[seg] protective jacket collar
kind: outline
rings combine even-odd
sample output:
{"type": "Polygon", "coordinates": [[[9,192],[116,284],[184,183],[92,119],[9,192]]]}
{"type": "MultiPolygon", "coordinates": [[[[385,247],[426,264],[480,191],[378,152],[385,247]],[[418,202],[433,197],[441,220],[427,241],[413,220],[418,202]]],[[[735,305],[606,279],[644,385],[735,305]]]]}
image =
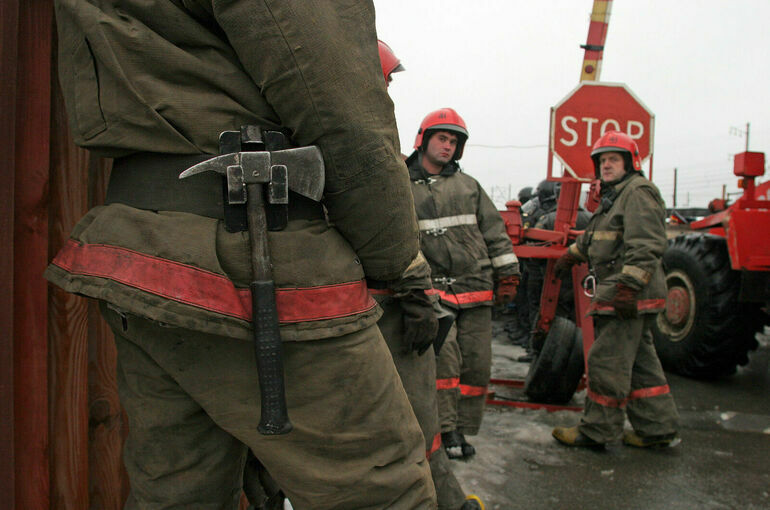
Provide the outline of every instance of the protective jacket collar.
{"type": "MultiPolygon", "coordinates": [[[[405,161],[409,171],[411,181],[424,180],[432,177],[436,176],[427,172],[422,165],[423,152],[420,150],[415,150],[405,161]]],[[[441,172],[437,175],[448,177],[460,171],[459,165],[456,160],[452,160],[443,167],[441,172]]]]}

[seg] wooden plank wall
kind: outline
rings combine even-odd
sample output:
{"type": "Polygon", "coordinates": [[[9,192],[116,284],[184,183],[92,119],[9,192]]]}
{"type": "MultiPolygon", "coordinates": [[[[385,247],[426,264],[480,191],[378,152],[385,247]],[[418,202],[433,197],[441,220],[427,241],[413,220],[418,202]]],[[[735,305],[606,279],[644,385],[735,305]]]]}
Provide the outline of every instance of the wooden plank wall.
{"type": "MultiPolygon", "coordinates": [[[[61,509],[120,510],[128,494],[129,483],[121,459],[122,446],[127,430],[127,423],[119,403],[116,380],[116,352],[112,335],[99,313],[95,301],[66,293],[51,285],[49,297],[49,335],[51,348],[50,397],[52,446],[51,450],[52,508],[61,509]]],[[[51,216],[50,231],[51,259],[65,243],[74,225],[90,208],[103,202],[111,161],[95,157],[74,145],[68,129],[66,113],[58,81],[54,80],[51,122],[51,216]]]]}
{"type": "Polygon", "coordinates": [[[91,157],[71,142],[55,69],[55,32],[52,0],[3,0],[0,4],[0,76],[12,78],[0,81],[0,220],[0,379],[0,510],[87,509],[120,510],[128,493],[128,482],[119,457],[127,428],[118,400],[115,379],[115,350],[112,337],[94,304],[48,285],[42,276],[43,270],[67,237],[74,223],[92,206],[102,201],[111,162],[91,157]]]}
{"type": "MultiPolygon", "coordinates": [[[[14,397],[14,363],[13,348],[14,342],[13,300],[14,284],[13,279],[14,213],[16,88],[16,79],[0,79],[0,159],[0,291],[0,357],[0,460],[0,492],[3,496],[0,505],[3,510],[15,508],[14,397]]],[[[0,77],[15,77],[17,72],[18,1],[0,1],[0,77]]]]}
{"type": "Polygon", "coordinates": [[[27,510],[44,510],[49,508],[49,478],[48,389],[47,297],[47,285],[41,274],[48,262],[48,172],[52,30],[54,14],[50,0],[18,1],[18,29],[15,125],[15,154],[13,267],[14,331],[14,437],[15,459],[15,507],[27,510]]]}

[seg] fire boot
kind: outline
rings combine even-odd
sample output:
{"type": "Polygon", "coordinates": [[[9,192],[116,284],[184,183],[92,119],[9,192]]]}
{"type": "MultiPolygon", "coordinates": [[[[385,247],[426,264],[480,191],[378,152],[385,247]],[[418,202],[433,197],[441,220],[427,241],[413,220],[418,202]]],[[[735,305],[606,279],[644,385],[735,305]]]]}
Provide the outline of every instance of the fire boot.
{"type": "Polygon", "coordinates": [[[594,448],[598,449],[604,447],[604,443],[596,441],[580,432],[577,426],[572,427],[555,427],[552,432],[552,436],[561,443],[568,446],[572,446],[594,448]]]}
{"type": "Polygon", "coordinates": [[[485,510],[485,506],[479,497],[475,495],[467,495],[466,500],[460,510],[485,510]]]}
{"type": "Polygon", "coordinates": [[[520,356],[515,360],[518,362],[527,363],[531,363],[534,359],[535,358],[535,354],[533,350],[528,349],[526,353],[524,355],[520,356]]]}
{"type": "Polygon", "coordinates": [[[626,445],[641,448],[661,448],[677,446],[681,441],[676,432],[662,435],[641,436],[632,431],[624,431],[623,443],[626,445]]]}
{"type": "Polygon", "coordinates": [[[450,459],[463,459],[462,444],[464,437],[455,430],[448,432],[441,432],[441,438],[442,444],[446,451],[447,455],[450,459]]]}
{"type": "Polygon", "coordinates": [[[529,330],[521,324],[520,320],[516,317],[507,323],[504,328],[508,335],[508,339],[515,345],[525,347],[528,345],[529,337],[529,330]]]}
{"type": "Polygon", "coordinates": [[[474,447],[466,441],[465,437],[462,433],[458,433],[460,437],[461,443],[461,450],[463,458],[467,459],[475,455],[476,451],[474,447]]]}

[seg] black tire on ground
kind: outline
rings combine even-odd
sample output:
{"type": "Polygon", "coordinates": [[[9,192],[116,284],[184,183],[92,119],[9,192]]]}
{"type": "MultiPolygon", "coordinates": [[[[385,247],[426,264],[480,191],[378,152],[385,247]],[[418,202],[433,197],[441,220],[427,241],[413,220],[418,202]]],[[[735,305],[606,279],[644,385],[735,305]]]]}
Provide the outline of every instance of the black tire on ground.
{"type": "Polygon", "coordinates": [[[541,352],[533,359],[525,380],[525,393],[531,401],[542,403],[563,405],[570,401],[576,390],[583,373],[582,336],[579,330],[572,321],[563,317],[556,316],[543,344],[541,352]]]}
{"type": "Polygon", "coordinates": [[[764,323],[764,315],[759,304],[739,302],[740,273],[731,269],[725,239],[716,235],[693,233],[671,239],[663,260],[668,290],[666,310],[658,316],[652,331],[657,352],[665,369],[682,375],[704,379],[713,379],[734,374],[738,365],[748,364],[748,352],[757,348],[756,333],[764,323]]]}

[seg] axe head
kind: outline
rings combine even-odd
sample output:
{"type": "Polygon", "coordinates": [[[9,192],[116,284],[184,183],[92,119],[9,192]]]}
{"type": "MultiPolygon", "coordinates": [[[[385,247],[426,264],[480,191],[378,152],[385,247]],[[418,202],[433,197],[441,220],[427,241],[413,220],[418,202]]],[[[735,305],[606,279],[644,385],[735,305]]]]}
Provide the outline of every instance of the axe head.
{"type": "MultiPolygon", "coordinates": [[[[315,146],[302,147],[271,152],[241,152],[217,156],[190,167],[179,175],[180,180],[204,172],[213,171],[223,175],[228,175],[228,167],[242,167],[243,182],[237,184],[244,186],[250,184],[269,184],[272,180],[272,167],[280,165],[286,167],[286,177],[288,181],[288,188],[292,191],[315,201],[320,201],[323,194],[325,178],[325,170],[322,156],[320,150],[315,146]]],[[[227,182],[230,188],[234,183],[227,182]]]]}

